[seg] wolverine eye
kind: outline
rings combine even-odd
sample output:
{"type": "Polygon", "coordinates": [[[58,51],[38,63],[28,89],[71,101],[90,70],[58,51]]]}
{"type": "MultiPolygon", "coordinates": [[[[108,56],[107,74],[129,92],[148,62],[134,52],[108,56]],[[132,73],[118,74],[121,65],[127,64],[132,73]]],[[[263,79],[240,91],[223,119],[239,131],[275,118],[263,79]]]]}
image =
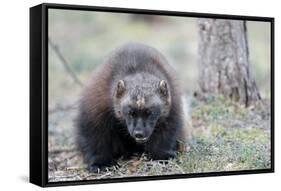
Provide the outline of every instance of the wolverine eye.
{"type": "Polygon", "coordinates": [[[152,112],[149,110],[145,110],[145,115],[148,116],[152,115],[152,112]]]}
{"type": "Polygon", "coordinates": [[[128,110],[128,115],[132,117],[135,117],[136,116],[136,112],[132,110],[130,110],[129,112],[128,110]]]}

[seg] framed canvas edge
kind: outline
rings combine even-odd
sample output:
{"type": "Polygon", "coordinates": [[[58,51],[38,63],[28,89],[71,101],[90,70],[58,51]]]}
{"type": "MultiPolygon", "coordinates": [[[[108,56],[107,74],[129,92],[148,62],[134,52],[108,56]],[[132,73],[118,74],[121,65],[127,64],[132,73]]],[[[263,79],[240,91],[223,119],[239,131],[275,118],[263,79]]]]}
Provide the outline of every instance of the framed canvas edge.
{"type": "MultiPolygon", "coordinates": [[[[217,176],[240,175],[266,173],[274,173],[274,157],[274,146],[275,142],[274,135],[274,59],[274,23],[274,17],[245,16],[239,15],[216,14],[204,13],[184,12],[160,10],[137,9],[113,7],[105,7],[81,5],[58,4],[48,3],[44,3],[30,8],[30,181],[32,183],[42,187],[64,186],[71,185],[98,184],[105,183],[131,182],[136,181],[161,180],[168,179],[188,178],[217,176]],[[271,90],[271,168],[265,169],[246,170],[236,171],[209,172],[203,173],[182,174],[139,177],[131,177],[95,180],[70,181],[52,182],[48,182],[48,9],[62,9],[88,11],[112,12],[121,13],[143,14],[158,15],[207,18],[228,19],[270,22],[271,36],[271,90]],[[33,99],[32,95],[37,95],[41,101],[41,114],[40,129],[41,133],[38,137],[41,139],[36,139],[36,145],[40,148],[41,158],[43,160],[35,162],[40,164],[40,169],[36,170],[32,169],[32,159],[35,159],[38,154],[34,152],[34,147],[31,143],[35,143],[32,139],[32,133],[36,131],[34,123],[31,121],[35,121],[34,116],[34,112],[40,110],[33,99]],[[33,28],[38,26],[32,25],[31,11],[40,8],[41,10],[41,40],[35,43],[32,34],[33,28]],[[35,63],[33,58],[34,54],[40,55],[41,61],[41,73],[33,73],[35,63]],[[41,94],[38,94],[38,88],[34,88],[34,79],[41,81],[41,94]],[[40,181],[34,181],[34,175],[31,174],[32,170],[40,177],[40,181]],[[35,46],[41,46],[42,50],[32,49],[35,46]]],[[[38,120],[36,124],[39,124],[38,120]]]]}
{"type": "Polygon", "coordinates": [[[30,151],[29,156],[30,156],[29,163],[29,180],[30,182],[43,187],[43,179],[42,172],[44,171],[42,163],[43,159],[44,158],[42,154],[43,150],[42,145],[42,132],[43,128],[42,123],[42,77],[42,49],[43,51],[42,42],[42,34],[43,28],[41,27],[42,23],[42,6],[38,5],[30,9],[30,55],[30,95],[29,99],[30,103],[30,128],[29,133],[30,137],[29,146],[30,151]]]}

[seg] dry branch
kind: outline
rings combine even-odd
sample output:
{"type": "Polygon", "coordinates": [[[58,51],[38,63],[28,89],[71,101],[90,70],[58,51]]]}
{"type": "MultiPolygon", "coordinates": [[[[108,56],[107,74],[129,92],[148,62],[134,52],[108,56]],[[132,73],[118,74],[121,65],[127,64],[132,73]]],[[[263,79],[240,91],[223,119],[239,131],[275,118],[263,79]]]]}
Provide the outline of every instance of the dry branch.
{"type": "Polygon", "coordinates": [[[50,150],[49,153],[52,154],[58,154],[64,152],[75,152],[76,150],[76,148],[62,148],[60,149],[50,150]]]}
{"type": "Polygon", "coordinates": [[[58,45],[57,45],[49,38],[48,37],[48,41],[50,45],[50,46],[54,51],[55,53],[58,57],[61,62],[66,70],[78,85],[82,87],[83,85],[83,84],[79,79],[71,68],[67,61],[59,49],[58,45]]]}

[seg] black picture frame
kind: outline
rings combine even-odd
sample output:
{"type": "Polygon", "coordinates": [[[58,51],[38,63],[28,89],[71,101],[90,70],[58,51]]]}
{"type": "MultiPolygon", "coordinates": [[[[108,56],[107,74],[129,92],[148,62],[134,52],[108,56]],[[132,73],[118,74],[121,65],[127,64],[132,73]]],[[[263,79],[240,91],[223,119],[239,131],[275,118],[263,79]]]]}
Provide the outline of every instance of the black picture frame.
{"type": "Polygon", "coordinates": [[[30,182],[39,186],[45,187],[71,185],[91,184],[104,183],[140,181],[165,179],[188,178],[212,176],[240,175],[245,174],[268,173],[274,172],[274,18],[270,17],[243,16],[239,15],[210,14],[202,13],[181,12],[173,11],[134,9],[109,7],[103,7],[79,5],[53,4],[46,4],[44,3],[30,8],[30,182]],[[109,12],[120,13],[131,13],[155,15],[160,15],[186,17],[197,17],[212,18],[245,20],[254,21],[263,21],[270,22],[271,28],[271,169],[249,170],[237,171],[219,172],[199,173],[195,174],[173,175],[154,176],[144,177],[134,177],[113,179],[91,180],[59,182],[48,182],[48,9],[80,10],[109,12]]]}

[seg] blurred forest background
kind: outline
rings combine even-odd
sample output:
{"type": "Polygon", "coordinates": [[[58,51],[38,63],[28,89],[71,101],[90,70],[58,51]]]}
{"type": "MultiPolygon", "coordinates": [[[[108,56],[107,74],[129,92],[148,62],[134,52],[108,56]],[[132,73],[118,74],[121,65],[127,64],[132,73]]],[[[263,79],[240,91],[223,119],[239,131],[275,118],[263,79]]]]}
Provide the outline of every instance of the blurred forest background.
{"type": "MultiPolygon", "coordinates": [[[[245,108],[221,97],[209,97],[205,103],[194,100],[190,102],[192,109],[191,114],[194,127],[194,135],[189,144],[189,151],[187,155],[180,155],[177,160],[171,160],[167,167],[160,164],[138,159],[124,163],[124,168],[110,170],[105,173],[97,175],[87,173],[84,169],[81,158],[75,150],[75,134],[73,123],[76,113],[76,105],[82,87],[73,79],[63,64],[58,52],[62,55],[71,69],[82,83],[86,83],[97,66],[101,64],[108,53],[118,46],[128,42],[140,42],[156,48],[165,56],[178,72],[181,83],[187,95],[192,97],[193,93],[198,90],[198,27],[196,18],[140,15],[134,14],[81,11],[49,9],[48,26],[48,33],[50,41],[48,54],[48,77],[49,85],[48,89],[49,115],[49,180],[54,181],[133,176],[168,174],[251,169],[268,168],[270,164],[270,105],[259,105],[254,108],[245,108]]],[[[263,99],[270,101],[270,22],[261,22],[247,21],[247,31],[249,47],[250,64],[260,92],[263,99]]]]}

